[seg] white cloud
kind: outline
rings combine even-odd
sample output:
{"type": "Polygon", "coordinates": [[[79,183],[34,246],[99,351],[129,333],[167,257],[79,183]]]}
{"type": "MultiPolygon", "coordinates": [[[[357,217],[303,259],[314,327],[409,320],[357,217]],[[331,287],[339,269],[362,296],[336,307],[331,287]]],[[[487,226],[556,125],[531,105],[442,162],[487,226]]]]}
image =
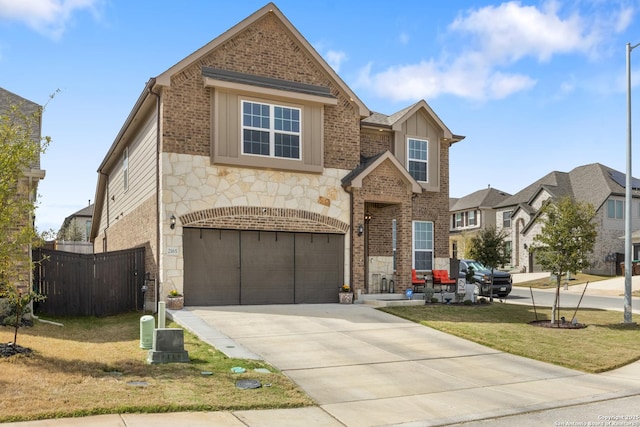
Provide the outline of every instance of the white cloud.
{"type": "Polygon", "coordinates": [[[337,72],[339,72],[340,68],[342,62],[348,58],[344,52],[340,51],[329,50],[325,55],[327,61],[332,68],[337,72]]]}
{"type": "Polygon", "coordinates": [[[410,37],[408,33],[404,32],[402,32],[399,36],[398,38],[400,43],[403,45],[405,45],[409,43],[410,39],[410,37]]]}
{"type": "MultiPolygon", "coordinates": [[[[595,59],[604,41],[611,37],[612,30],[619,32],[627,28],[632,21],[634,10],[626,6],[614,7],[608,2],[591,4],[588,13],[576,9],[567,11],[561,10],[561,3],[551,0],[539,6],[522,5],[519,1],[509,1],[496,6],[488,6],[464,11],[449,25],[447,36],[455,41],[456,46],[464,46],[453,56],[445,56],[444,50],[440,57],[423,60],[418,63],[393,66],[379,72],[373,71],[373,65],[369,64],[361,70],[356,85],[368,88],[380,96],[395,101],[412,101],[419,97],[430,99],[445,94],[481,101],[505,98],[518,92],[530,89],[538,83],[536,78],[513,71],[513,66],[525,58],[532,58],[541,63],[549,62],[556,55],[579,54],[595,59]]],[[[574,88],[565,85],[562,90],[566,93],[574,88]]]]}
{"type": "Polygon", "coordinates": [[[423,61],[417,64],[392,67],[375,75],[371,73],[372,63],[362,69],[356,84],[370,88],[379,96],[396,102],[409,100],[413,101],[417,98],[432,99],[444,94],[449,94],[464,98],[481,101],[489,99],[502,99],[514,93],[531,88],[536,84],[535,80],[527,76],[500,72],[495,71],[481,64],[474,64],[476,57],[461,57],[452,64],[439,64],[432,61],[423,61]]]}
{"type": "Polygon", "coordinates": [[[533,6],[521,6],[519,2],[509,2],[496,6],[489,6],[469,12],[467,15],[457,18],[449,27],[451,31],[469,34],[471,40],[474,40],[478,50],[489,56],[493,61],[510,63],[527,56],[535,57],[540,61],[547,61],[555,54],[579,51],[588,52],[599,40],[590,37],[584,21],[578,14],[572,14],[564,20],[559,16],[556,4],[552,2],[545,4],[541,10],[533,6]]]}
{"type": "Polygon", "coordinates": [[[97,14],[97,6],[103,0],[0,0],[0,19],[19,21],[24,23],[36,31],[56,39],[62,36],[65,31],[73,13],[78,10],[90,10],[94,15],[97,14]]]}

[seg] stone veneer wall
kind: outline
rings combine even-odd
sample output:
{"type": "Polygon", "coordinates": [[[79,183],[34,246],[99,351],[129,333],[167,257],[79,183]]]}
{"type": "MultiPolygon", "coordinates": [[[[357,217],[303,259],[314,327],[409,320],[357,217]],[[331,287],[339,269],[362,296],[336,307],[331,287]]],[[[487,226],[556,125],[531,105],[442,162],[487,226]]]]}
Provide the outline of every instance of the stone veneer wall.
{"type": "MultiPolygon", "coordinates": [[[[194,226],[245,229],[347,233],[350,222],[350,196],[341,188],[341,180],[349,171],[327,168],[322,175],[210,165],[210,157],[175,153],[162,153],[162,198],[165,209],[163,222],[163,288],[183,290],[183,280],[182,219],[194,226]],[[179,220],[173,230],[169,227],[169,219],[173,213],[179,220]]],[[[345,283],[348,283],[350,246],[348,235],[345,235],[345,283]]]]}

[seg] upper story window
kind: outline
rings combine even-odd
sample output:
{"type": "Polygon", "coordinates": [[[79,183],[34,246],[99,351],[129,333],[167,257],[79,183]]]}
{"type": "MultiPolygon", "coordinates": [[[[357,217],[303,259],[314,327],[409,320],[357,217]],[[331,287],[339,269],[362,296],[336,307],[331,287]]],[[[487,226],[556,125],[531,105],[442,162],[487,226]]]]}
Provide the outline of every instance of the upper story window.
{"type": "Polygon", "coordinates": [[[459,212],[454,215],[454,226],[455,228],[459,228],[463,227],[463,224],[462,213],[459,212]]]}
{"type": "Polygon", "coordinates": [[[617,200],[607,200],[607,217],[611,219],[623,219],[623,215],[624,205],[623,201],[617,200]]]}
{"type": "Polygon", "coordinates": [[[297,108],[247,101],[242,101],[242,149],[244,154],[293,159],[301,159],[301,110],[297,108]]]}
{"type": "Polygon", "coordinates": [[[513,211],[504,211],[503,214],[503,228],[510,228],[511,226],[511,219],[513,211]]]}
{"type": "Polygon", "coordinates": [[[428,172],[427,168],[428,158],[428,141],[426,140],[412,138],[408,138],[408,171],[416,181],[423,182],[428,182],[428,172]]]}
{"type": "Polygon", "coordinates": [[[475,226],[476,224],[476,220],[475,211],[469,211],[468,214],[468,225],[471,226],[475,226]]]}
{"type": "Polygon", "coordinates": [[[452,228],[457,229],[469,227],[474,227],[478,225],[477,214],[477,210],[469,210],[471,211],[459,212],[453,214],[452,219],[452,228]]]}

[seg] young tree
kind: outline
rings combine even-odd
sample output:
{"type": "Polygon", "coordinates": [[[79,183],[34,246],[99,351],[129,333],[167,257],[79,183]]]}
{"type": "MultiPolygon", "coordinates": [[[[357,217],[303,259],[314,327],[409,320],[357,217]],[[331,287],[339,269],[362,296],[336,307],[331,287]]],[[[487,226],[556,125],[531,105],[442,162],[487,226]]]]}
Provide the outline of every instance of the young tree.
{"type": "Polygon", "coordinates": [[[560,318],[559,312],[560,288],[562,277],[568,273],[574,274],[590,265],[589,255],[593,250],[597,234],[596,224],[592,222],[595,215],[595,209],[591,204],[584,202],[578,202],[566,197],[557,201],[549,202],[542,207],[540,219],[542,224],[541,232],[534,239],[535,256],[537,261],[543,268],[556,276],[556,296],[551,313],[552,323],[557,323],[560,318]]]}
{"type": "Polygon", "coordinates": [[[498,231],[495,226],[490,226],[483,229],[476,235],[471,238],[470,247],[468,250],[470,257],[487,267],[491,270],[491,284],[490,301],[493,301],[493,277],[495,268],[502,265],[507,264],[510,260],[505,239],[506,237],[504,230],[498,231]]]}
{"type": "Polygon", "coordinates": [[[24,313],[23,303],[27,297],[28,303],[36,297],[31,290],[30,273],[33,269],[30,249],[42,241],[36,230],[33,223],[36,205],[35,187],[27,176],[29,171],[39,164],[39,157],[47,148],[50,138],[40,138],[40,120],[43,109],[34,104],[14,103],[8,98],[0,101],[0,296],[5,298],[13,309],[24,313]]]}

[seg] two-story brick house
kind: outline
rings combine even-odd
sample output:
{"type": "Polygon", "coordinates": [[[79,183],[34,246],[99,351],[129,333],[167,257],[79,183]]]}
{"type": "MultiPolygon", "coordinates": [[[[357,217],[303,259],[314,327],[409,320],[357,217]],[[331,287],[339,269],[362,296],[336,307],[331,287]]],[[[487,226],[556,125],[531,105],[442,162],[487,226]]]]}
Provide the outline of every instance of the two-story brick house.
{"type": "MultiPolygon", "coordinates": [[[[541,271],[535,260],[535,250],[532,250],[535,236],[540,233],[542,225],[539,219],[540,209],[547,200],[556,200],[567,197],[577,201],[590,203],[596,211],[595,219],[597,234],[594,250],[590,258],[591,266],[588,272],[596,274],[608,275],[615,274],[618,267],[617,262],[624,253],[624,234],[625,174],[598,163],[576,167],[569,172],[553,171],[496,205],[497,229],[505,231],[512,248],[511,254],[512,264],[518,269],[524,271],[541,271]]],[[[632,230],[638,230],[640,225],[640,181],[634,179],[632,193],[632,230]]],[[[640,252],[640,243],[634,240],[633,259],[638,259],[640,252]]]]}
{"type": "MultiPolygon", "coordinates": [[[[13,119],[11,126],[25,127],[32,140],[39,144],[41,139],[41,122],[42,106],[0,87],[0,115],[13,119]],[[18,117],[12,116],[12,108],[18,108],[18,117]]],[[[36,200],[38,184],[45,176],[45,171],[41,169],[39,154],[37,158],[30,166],[24,169],[22,176],[16,184],[18,197],[32,202],[36,200]]],[[[9,281],[22,291],[27,291],[31,289],[31,247],[23,247],[24,257],[21,263],[23,267],[6,272],[5,280],[9,281]]],[[[11,218],[12,223],[17,227],[29,226],[35,223],[31,213],[25,212],[23,218],[11,218]]]]}
{"type": "MultiPolygon", "coordinates": [[[[468,257],[466,253],[469,240],[476,235],[481,230],[491,226],[496,227],[496,211],[494,207],[512,195],[494,188],[488,187],[488,188],[476,191],[457,199],[450,199],[450,220],[449,251],[451,258],[463,259],[468,257]]],[[[509,242],[506,248],[510,251],[509,242]]]]}
{"type": "Polygon", "coordinates": [[[371,112],[275,6],[270,3],[155,78],[150,79],[99,168],[91,236],[96,252],[143,246],[147,248],[146,271],[159,280],[160,300],[173,288],[185,294],[185,305],[202,305],[337,302],[339,287],[346,282],[357,292],[375,292],[368,277],[370,261],[377,256],[395,259],[395,292],[400,292],[411,285],[411,269],[448,268],[448,151],[451,144],[464,138],[453,134],[423,100],[391,116],[371,112]]]}

